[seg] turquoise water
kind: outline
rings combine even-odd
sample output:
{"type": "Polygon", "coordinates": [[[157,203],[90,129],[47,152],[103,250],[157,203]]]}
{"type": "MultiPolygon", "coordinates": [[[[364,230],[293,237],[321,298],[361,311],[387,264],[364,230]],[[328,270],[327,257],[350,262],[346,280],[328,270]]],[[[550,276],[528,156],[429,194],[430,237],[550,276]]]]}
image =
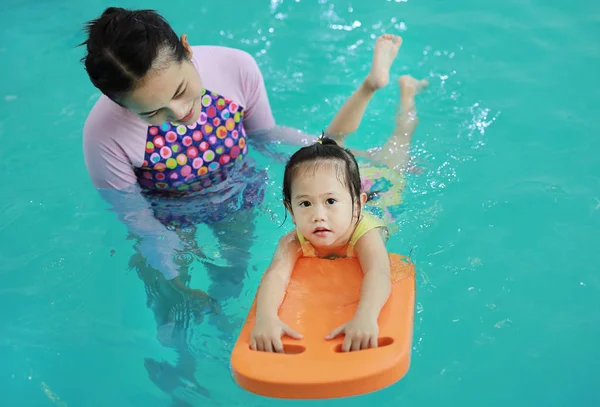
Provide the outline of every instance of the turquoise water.
{"type": "MultiPolygon", "coordinates": [[[[600,404],[596,364],[600,331],[600,281],[596,256],[600,234],[600,183],[598,94],[600,63],[600,8],[592,2],[527,1],[475,2],[357,0],[353,2],[291,0],[208,2],[121,1],[122,6],[160,9],[179,33],[188,33],[191,42],[240,47],[255,55],[264,75],[275,115],[279,123],[318,133],[368,70],[374,36],[384,31],[402,34],[405,40],[393,73],[427,77],[432,85],[417,101],[421,121],[414,138],[414,152],[424,173],[412,176],[404,197],[408,207],[398,224],[402,230],[387,245],[391,251],[410,254],[417,267],[417,305],[411,369],[402,381],[376,393],[343,400],[345,405],[494,406],[596,406],[600,404]]],[[[0,11],[1,104],[0,131],[2,242],[0,249],[0,386],[2,405],[35,406],[171,406],[171,395],[162,390],[177,380],[164,369],[158,385],[149,379],[144,358],[175,363],[176,353],[158,343],[152,312],[147,308],[143,284],[129,265],[133,242],[90,184],[81,153],[81,127],[99,92],[91,86],[79,61],[82,52],[74,46],[83,40],[80,25],[113,4],[105,0],[34,2],[7,0],[0,11]]],[[[175,392],[179,399],[196,406],[340,405],[342,401],[299,402],[275,401],[246,393],[232,382],[228,361],[233,340],[219,340],[209,328],[198,327],[189,338],[191,354],[198,360],[194,378],[211,393],[209,398],[182,381],[175,392]]],[[[279,234],[281,166],[255,154],[261,166],[268,167],[273,181],[256,221],[258,231],[242,296],[223,307],[239,329],[279,234]]],[[[375,97],[353,145],[365,147],[380,144],[391,130],[398,90],[394,82],[375,97]]],[[[200,265],[194,265],[192,284],[202,289],[208,283],[200,265]]],[[[204,242],[206,251],[218,258],[219,247],[204,242]]]]}

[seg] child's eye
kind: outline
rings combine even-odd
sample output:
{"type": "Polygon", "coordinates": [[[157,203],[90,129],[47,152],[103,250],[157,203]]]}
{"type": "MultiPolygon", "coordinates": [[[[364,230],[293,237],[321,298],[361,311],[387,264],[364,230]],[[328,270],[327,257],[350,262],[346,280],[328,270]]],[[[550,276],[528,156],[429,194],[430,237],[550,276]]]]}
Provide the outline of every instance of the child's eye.
{"type": "Polygon", "coordinates": [[[336,201],[337,203],[336,199],[332,198],[328,198],[326,202],[328,203],[326,204],[330,204],[330,205],[335,203],[336,201]]]}
{"type": "Polygon", "coordinates": [[[310,206],[310,202],[306,201],[303,201],[299,203],[299,206],[303,207],[307,207],[310,206]]]}

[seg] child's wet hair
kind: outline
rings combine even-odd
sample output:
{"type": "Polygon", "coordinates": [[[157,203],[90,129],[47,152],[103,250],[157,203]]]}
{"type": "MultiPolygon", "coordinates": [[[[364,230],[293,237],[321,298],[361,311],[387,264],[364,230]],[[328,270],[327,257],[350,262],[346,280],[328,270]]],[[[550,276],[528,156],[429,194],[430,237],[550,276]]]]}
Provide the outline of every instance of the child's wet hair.
{"type": "Polygon", "coordinates": [[[283,185],[283,200],[285,205],[291,209],[291,185],[293,180],[297,175],[299,170],[306,164],[333,163],[338,164],[341,169],[343,179],[339,180],[346,186],[351,196],[353,213],[355,203],[360,202],[361,184],[361,179],[358,164],[353,154],[347,149],[340,146],[332,139],[322,136],[318,141],[311,145],[302,148],[292,155],[286,165],[284,174],[283,185]]]}
{"type": "Polygon", "coordinates": [[[101,16],[86,23],[85,28],[88,37],[81,45],[85,45],[86,51],[82,61],[93,85],[109,98],[117,103],[129,92],[134,89],[151,68],[156,67],[157,58],[161,57],[161,62],[166,64],[172,61],[182,62],[186,56],[186,51],[175,32],[164,18],[153,10],[129,10],[117,7],[108,7],[101,16]]]}

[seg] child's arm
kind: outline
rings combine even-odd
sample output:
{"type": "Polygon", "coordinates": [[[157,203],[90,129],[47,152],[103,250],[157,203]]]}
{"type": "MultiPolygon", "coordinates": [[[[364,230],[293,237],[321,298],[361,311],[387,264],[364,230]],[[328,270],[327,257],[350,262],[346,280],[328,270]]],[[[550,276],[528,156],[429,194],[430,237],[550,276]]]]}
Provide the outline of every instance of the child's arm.
{"type": "Polygon", "coordinates": [[[354,249],[361,265],[364,275],[360,300],[356,311],[356,315],[363,315],[377,319],[381,310],[387,301],[391,290],[390,266],[388,253],[379,228],[374,228],[368,232],[358,240],[354,249]]]}
{"type": "Polygon", "coordinates": [[[256,313],[257,317],[277,317],[278,310],[283,300],[286,288],[289,282],[295,263],[301,252],[301,248],[294,231],[292,231],[282,237],[278,243],[273,259],[267,270],[258,290],[257,299],[257,309],[256,313]]]}
{"type": "Polygon", "coordinates": [[[356,244],[354,250],[360,262],[364,275],[359,303],[352,320],[332,331],[325,339],[331,339],[345,332],[345,339],[342,347],[343,351],[366,349],[370,346],[377,347],[378,337],[378,328],[377,319],[391,292],[390,266],[388,254],[385,245],[378,228],[374,228],[361,237],[356,244]]]}
{"type": "Polygon", "coordinates": [[[278,317],[278,311],[284,298],[286,288],[289,282],[296,261],[300,256],[301,250],[300,245],[294,232],[291,232],[281,238],[276,249],[273,259],[267,270],[258,290],[257,296],[256,323],[251,335],[251,349],[262,351],[277,352],[283,352],[283,347],[280,337],[285,333],[294,338],[298,339],[302,336],[286,326],[278,317]]]}

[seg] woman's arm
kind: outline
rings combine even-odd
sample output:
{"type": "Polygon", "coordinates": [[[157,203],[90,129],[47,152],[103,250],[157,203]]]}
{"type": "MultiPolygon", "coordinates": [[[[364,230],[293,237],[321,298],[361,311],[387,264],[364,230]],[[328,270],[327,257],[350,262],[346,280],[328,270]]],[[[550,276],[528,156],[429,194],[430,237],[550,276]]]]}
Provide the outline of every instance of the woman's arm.
{"type": "Polygon", "coordinates": [[[161,272],[167,280],[172,280],[179,275],[178,267],[173,260],[175,251],[183,246],[178,234],[169,230],[155,218],[152,210],[148,202],[141,194],[139,186],[133,185],[126,191],[114,189],[98,189],[99,193],[108,204],[117,217],[128,229],[132,233],[140,238],[139,250],[151,267],[161,272]]]}
{"type": "Polygon", "coordinates": [[[248,137],[256,141],[264,143],[281,142],[287,144],[297,146],[302,146],[310,144],[316,141],[318,137],[307,134],[299,130],[294,128],[277,125],[273,115],[262,74],[256,60],[249,54],[245,52],[238,53],[238,63],[240,67],[240,78],[246,105],[246,113],[244,119],[244,127],[247,133],[248,137]]]}
{"type": "Polygon", "coordinates": [[[145,141],[145,126],[140,126],[124,117],[103,97],[94,107],[84,126],[83,147],[85,162],[92,183],[117,217],[127,227],[130,232],[140,237],[140,251],[152,267],[160,271],[168,281],[178,276],[178,267],[173,260],[173,255],[177,249],[181,247],[182,242],[175,232],[169,230],[155,218],[149,203],[143,196],[134,173],[132,164],[126,150],[136,151],[136,135],[142,138],[140,148],[143,152],[145,141]],[[130,146],[123,144],[134,141],[130,146]]]}

